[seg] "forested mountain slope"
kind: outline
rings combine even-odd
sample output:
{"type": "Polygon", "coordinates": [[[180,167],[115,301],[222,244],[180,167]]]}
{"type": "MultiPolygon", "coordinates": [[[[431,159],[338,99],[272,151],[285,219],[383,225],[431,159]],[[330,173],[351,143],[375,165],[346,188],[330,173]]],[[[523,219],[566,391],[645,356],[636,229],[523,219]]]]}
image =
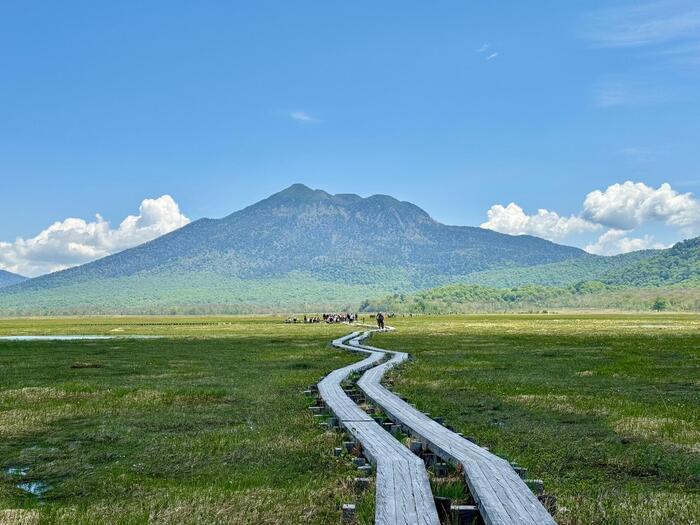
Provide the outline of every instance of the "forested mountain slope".
{"type": "Polygon", "coordinates": [[[7,286],[14,285],[27,279],[20,275],[0,269],[0,288],[7,286]]]}
{"type": "Polygon", "coordinates": [[[201,219],[169,234],[142,245],[82,266],[29,280],[5,289],[0,294],[0,308],[14,310],[38,307],[49,311],[86,308],[139,310],[184,305],[285,306],[308,304],[340,304],[381,292],[412,291],[459,281],[473,272],[575,260],[589,256],[579,249],[560,245],[532,236],[512,236],[474,227],[449,226],[437,222],[417,206],[382,194],[365,198],[350,194],[333,195],[297,184],[264,200],[221,219],[201,219]]]}
{"type": "Polygon", "coordinates": [[[419,291],[413,294],[393,294],[364,301],[361,306],[364,311],[385,310],[409,313],[447,313],[454,312],[572,308],[595,309],[605,308],[627,310],[670,309],[700,312],[700,237],[680,242],[668,249],[638,252],[607,258],[581,258],[571,261],[521,268],[474,273],[465,278],[471,283],[453,284],[419,291]],[[575,277],[588,277],[574,282],[575,277]]]}
{"type": "Polygon", "coordinates": [[[700,282],[700,237],[698,237],[677,243],[669,249],[652,252],[651,256],[639,260],[634,263],[607,272],[600,280],[606,284],[634,286],[657,286],[684,283],[695,283],[700,282]]]}
{"type": "Polygon", "coordinates": [[[586,256],[560,262],[543,264],[532,266],[475,272],[466,276],[462,282],[467,283],[500,288],[505,287],[516,287],[530,284],[548,286],[563,286],[577,283],[583,281],[598,280],[618,272],[624,273],[625,269],[638,262],[651,257],[656,254],[658,250],[644,250],[613,256],[599,256],[586,254],[586,256]]]}

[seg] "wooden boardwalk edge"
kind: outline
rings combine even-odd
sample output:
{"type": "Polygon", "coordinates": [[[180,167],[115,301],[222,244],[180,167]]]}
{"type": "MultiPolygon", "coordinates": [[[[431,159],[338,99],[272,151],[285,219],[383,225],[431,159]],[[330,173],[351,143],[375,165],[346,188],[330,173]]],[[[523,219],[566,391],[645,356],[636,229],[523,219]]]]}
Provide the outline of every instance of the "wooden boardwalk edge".
{"type": "Polygon", "coordinates": [[[466,482],[479,507],[482,517],[487,525],[521,524],[526,525],[556,525],[555,521],[508,462],[446,428],[405,402],[380,384],[385,371],[410,358],[406,353],[388,351],[362,343],[371,335],[369,331],[360,335],[352,334],[346,338],[353,348],[371,353],[384,352],[391,355],[391,359],[368,369],[356,383],[369,399],[382,408],[393,420],[429,446],[432,451],[444,460],[462,464],[466,482]]]}
{"type": "Polygon", "coordinates": [[[365,412],[344,392],[341,384],[351,373],[366,370],[376,365],[385,357],[386,353],[380,350],[368,350],[347,345],[346,342],[362,334],[355,332],[332,342],[333,346],[350,351],[368,354],[366,358],[356,363],[334,370],[318,383],[319,394],[328,408],[333,412],[341,427],[345,428],[362,446],[364,454],[376,468],[375,523],[379,525],[439,525],[439,520],[425,466],[422,461],[384,429],[365,412]]]}

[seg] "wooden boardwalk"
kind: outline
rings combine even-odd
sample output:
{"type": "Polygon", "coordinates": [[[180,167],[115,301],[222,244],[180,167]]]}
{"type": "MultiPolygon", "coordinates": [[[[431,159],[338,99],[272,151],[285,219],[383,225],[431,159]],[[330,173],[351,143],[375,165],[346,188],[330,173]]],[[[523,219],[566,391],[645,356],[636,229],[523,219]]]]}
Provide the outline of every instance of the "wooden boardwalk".
{"type": "Polygon", "coordinates": [[[381,385],[381,378],[389,368],[408,359],[408,354],[383,350],[362,343],[371,333],[367,331],[361,335],[349,337],[350,346],[366,351],[372,355],[383,352],[391,354],[390,359],[366,371],[357,383],[360,389],[393,420],[398,423],[415,437],[427,444],[431,451],[443,459],[463,466],[466,482],[472,495],[476,501],[481,515],[487,525],[521,524],[526,525],[556,525],[554,520],[508,462],[451,431],[405,402],[381,385]]]}
{"type": "Polygon", "coordinates": [[[385,430],[347,396],[340,384],[353,372],[366,370],[375,365],[385,358],[385,352],[380,350],[367,350],[358,346],[350,346],[345,343],[360,335],[358,331],[332,342],[336,347],[369,355],[364,360],[336,370],[327,375],[318,385],[319,394],[338,421],[362,446],[364,454],[376,468],[376,500],[375,523],[379,525],[440,525],[425,467],[421,459],[417,457],[385,430]]]}

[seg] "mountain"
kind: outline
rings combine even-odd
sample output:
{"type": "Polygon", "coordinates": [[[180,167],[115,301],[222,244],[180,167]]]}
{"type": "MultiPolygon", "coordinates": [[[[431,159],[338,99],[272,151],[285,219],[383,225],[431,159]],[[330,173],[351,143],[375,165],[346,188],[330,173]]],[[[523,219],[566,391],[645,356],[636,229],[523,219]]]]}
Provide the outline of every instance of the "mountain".
{"type": "Polygon", "coordinates": [[[658,310],[654,305],[663,304],[662,310],[700,312],[700,286],[684,286],[676,285],[639,287],[606,285],[598,281],[589,281],[561,287],[526,285],[510,288],[498,288],[468,284],[453,284],[421,291],[411,294],[393,294],[374,299],[362,301],[360,311],[387,311],[401,313],[424,313],[435,314],[489,312],[537,312],[564,309],[589,310],[644,311],[658,310]]]}
{"type": "Polygon", "coordinates": [[[608,272],[599,279],[604,283],[611,285],[636,286],[659,286],[680,284],[693,285],[700,285],[700,237],[691,239],[680,242],[668,249],[655,251],[649,256],[626,266],[608,272]]]}
{"type": "Polygon", "coordinates": [[[463,282],[419,291],[412,294],[392,294],[362,302],[361,309],[368,311],[383,310],[407,313],[446,313],[484,311],[533,310],[560,308],[636,310],[649,310],[661,299],[666,308],[675,310],[696,311],[700,310],[700,237],[680,242],[668,249],[642,251],[611,257],[584,257],[572,260],[529,267],[477,272],[467,276],[463,282]]]}
{"type": "Polygon", "coordinates": [[[586,256],[560,262],[516,268],[497,269],[471,273],[461,281],[465,283],[500,288],[518,287],[525,285],[564,286],[589,281],[599,281],[605,285],[618,286],[653,287],[679,285],[696,286],[700,285],[700,237],[678,242],[670,248],[661,250],[644,250],[608,257],[586,256]]]}
{"type": "Polygon", "coordinates": [[[16,274],[0,269],[0,288],[16,284],[27,279],[20,275],[16,274]]]}
{"type": "Polygon", "coordinates": [[[205,311],[205,307],[225,311],[249,311],[259,309],[353,304],[364,298],[384,293],[408,292],[460,281],[474,272],[576,260],[591,256],[577,248],[563,246],[531,236],[510,236],[484,229],[440,224],[416,205],[381,194],[365,198],[351,194],[333,195],[298,184],[222,219],[201,219],[158,239],[85,265],[22,282],[0,291],[0,310],[12,313],[98,312],[205,311]]]}
{"type": "Polygon", "coordinates": [[[463,279],[464,283],[500,288],[516,287],[526,285],[563,286],[585,281],[598,280],[604,279],[618,272],[624,273],[634,263],[650,258],[656,254],[658,250],[642,250],[611,256],[597,256],[588,254],[578,258],[555,263],[549,263],[531,266],[482,271],[470,274],[463,279]]]}

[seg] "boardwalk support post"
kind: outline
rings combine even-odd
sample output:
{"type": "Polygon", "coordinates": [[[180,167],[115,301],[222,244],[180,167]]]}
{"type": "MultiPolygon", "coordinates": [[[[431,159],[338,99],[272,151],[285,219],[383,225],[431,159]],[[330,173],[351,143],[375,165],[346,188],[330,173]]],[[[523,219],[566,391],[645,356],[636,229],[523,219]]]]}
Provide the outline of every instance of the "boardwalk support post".
{"type": "Polygon", "coordinates": [[[544,492],[544,483],[542,480],[534,479],[526,479],[525,482],[528,487],[538,496],[542,495],[544,492]]]}
{"type": "Polygon", "coordinates": [[[476,522],[479,516],[478,510],[476,506],[468,505],[454,505],[451,507],[452,521],[455,525],[471,525],[476,522]]]}
{"type": "Polygon", "coordinates": [[[448,473],[448,468],[446,464],[444,463],[436,463],[434,467],[435,475],[438,477],[443,478],[441,477],[446,477],[448,473]]]}
{"type": "Polygon", "coordinates": [[[349,524],[353,523],[355,520],[356,508],[356,504],[343,504],[342,509],[342,523],[349,524]]]}
{"type": "Polygon", "coordinates": [[[354,480],[354,490],[358,493],[363,492],[369,488],[370,482],[370,478],[362,477],[355,477],[354,480]]]}

